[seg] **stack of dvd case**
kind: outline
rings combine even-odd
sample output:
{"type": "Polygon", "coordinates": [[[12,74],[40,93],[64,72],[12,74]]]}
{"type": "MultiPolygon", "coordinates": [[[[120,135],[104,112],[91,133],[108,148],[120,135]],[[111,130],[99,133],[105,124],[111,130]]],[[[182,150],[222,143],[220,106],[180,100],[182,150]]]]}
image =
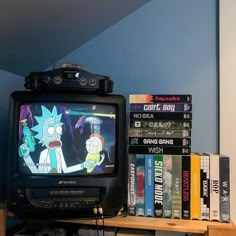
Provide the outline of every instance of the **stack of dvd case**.
{"type": "MultiPolygon", "coordinates": [[[[128,139],[129,143],[128,148],[129,157],[128,190],[128,214],[133,215],[150,216],[172,218],[189,218],[189,212],[183,211],[182,206],[186,208],[190,211],[190,198],[187,202],[185,207],[182,197],[183,188],[182,187],[184,169],[188,170],[188,175],[190,170],[191,140],[192,116],[192,96],[187,94],[170,95],[140,94],[131,94],[129,97],[129,118],[128,139]]],[[[190,193],[185,193],[185,200],[190,193]]],[[[188,177],[188,192],[190,181],[188,177]]],[[[184,181],[186,187],[187,177],[184,181]]]]}

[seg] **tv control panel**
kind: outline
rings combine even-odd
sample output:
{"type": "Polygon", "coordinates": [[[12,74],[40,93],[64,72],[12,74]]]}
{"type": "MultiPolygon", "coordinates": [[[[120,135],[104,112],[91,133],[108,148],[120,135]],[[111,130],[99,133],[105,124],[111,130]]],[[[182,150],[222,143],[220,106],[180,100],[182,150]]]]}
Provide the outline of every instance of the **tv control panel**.
{"type": "Polygon", "coordinates": [[[87,188],[83,189],[65,189],[64,190],[60,189],[49,189],[51,190],[45,189],[17,189],[16,200],[18,206],[22,206],[23,208],[32,207],[36,207],[46,209],[54,209],[67,210],[88,208],[92,208],[101,202],[100,196],[100,192],[98,188],[87,188]]]}

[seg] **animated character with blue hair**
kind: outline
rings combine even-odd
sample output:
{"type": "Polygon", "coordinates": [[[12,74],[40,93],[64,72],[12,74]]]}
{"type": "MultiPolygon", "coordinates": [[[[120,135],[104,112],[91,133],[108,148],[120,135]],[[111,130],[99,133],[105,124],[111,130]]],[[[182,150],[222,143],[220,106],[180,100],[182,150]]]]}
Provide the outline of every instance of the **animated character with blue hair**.
{"type": "MultiPolygon", "coordinates": [[[[68,167],[67,166],[63,155],[61,138],[62,132],[62,127],[63,123],[61,122],[61,118],[62,114],[57,114],[57,110],[54,105],[53,109],[51,113],[45,106],[41,106],[42,112],[42,116],[35,116],[35,120],[39,123],[31,129],[38,133],[34,137],[39,140],[39,144],[46,147],[40,154],[39,161],[35,166],[35,164],[30,156],[31,151],[29,146],[27,140],[19,147],[19,155],[23,157],[24,161],[29,168],[32,173],[52,173],[50,174],[59,173],[69,173],[82,170],[85,168],[93,168],[92,164],[88,162],[85,162],[68,167]]],[[[24,124],[25,128],[27,126],[24,124]]]]}

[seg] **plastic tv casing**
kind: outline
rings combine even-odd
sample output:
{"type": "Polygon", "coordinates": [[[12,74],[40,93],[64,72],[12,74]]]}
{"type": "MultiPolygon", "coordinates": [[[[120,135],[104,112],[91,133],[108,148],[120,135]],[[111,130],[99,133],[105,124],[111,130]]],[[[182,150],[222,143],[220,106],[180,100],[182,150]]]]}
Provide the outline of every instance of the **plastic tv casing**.
{"type": "MultiPolygon", "coordinates": [[[[12,93],[10,97],[9,116],[9,128],[7,164],[7,208],[17,216],[21,218],[54,218],[58,219],[67,218],[93,218],[98,216],[94,214],[94,208],[103,208],[103,217],[111,217],[117,214],[120,209],[125,206],[127,197],[127,162],[126,129],[126,102],[124,96],[104,93],[88,92],[84,91],[81,93],[75,90],[71,92],[60,89],[60,91],[17,91],[12,93]],[[25,104],[36,107],[41,105],[60,106],[78,107],[82,104],[89,107],[102,107],[114,109],[114,113],[115,117],[114,121],[115,132],[113,152],[113,169],[107,172],[87,173],[79,174],[75,172],[56,174],[26,173],[20,163],[23,157],[19,153],[19,139],[20,119],[21,109],[25,104]]],[[[65,157],[68,154],[64,153],[65,157]]]]}

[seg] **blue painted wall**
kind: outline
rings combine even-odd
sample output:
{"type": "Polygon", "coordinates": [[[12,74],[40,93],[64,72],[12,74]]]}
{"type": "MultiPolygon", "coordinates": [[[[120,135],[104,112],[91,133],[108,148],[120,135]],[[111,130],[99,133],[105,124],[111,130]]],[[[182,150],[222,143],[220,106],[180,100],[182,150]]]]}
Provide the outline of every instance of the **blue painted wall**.
{"type": "Polygon", "coordinates": [[[0,117],[0,122],[1,126],[0,131],[0,202],[4,197],[4,185],[6,170],[5,166],[6,162],[7,147],[8,127],[7,129],[8,123],[8,108],[9,102],[8,102],[10,94],[13,90],[18,90],[18,89],[22,90],[24,88],[23,83],[24,81],[22,77],[0,70],[0,112],[1,110],[0,117]]]}
{"type": "Polygon", "coordinates": [[[124,94],[127,98],[130,93],[151,93],[155,94],[172,93],[189,93],[193,95],[193,118],[192,147],[193,151],[217,151],[218,143],[218,129],[217,79],[217,67],[216,60],[217,56],[216,21],[216,0],[153,0],[81,47],[59,61],[60,62],[71,62],[85,64],[91,72],[109,75],[114,81],[114,93],[124,94]]]}
{"type": "MultiPolygon", "coordinates": [[[[10,132],[8,129],[8,115],[9,97],[12,92],[16,90],[24,90],[24,78],[14,74],[6,72],[7,71],[0,70],[0,122],[1,126],[0,131],[0,208],[1,206],[1,202],[4,202],[5,198],[5,178],[7,169],[6,168],[7,149],[6,149],[8,144],[7,142],[8,132],[10,132]]],[[[7,227],[10,227],[15,225],[21,223],[21,221],[12,218],[7,221],[7,227]]]]}

